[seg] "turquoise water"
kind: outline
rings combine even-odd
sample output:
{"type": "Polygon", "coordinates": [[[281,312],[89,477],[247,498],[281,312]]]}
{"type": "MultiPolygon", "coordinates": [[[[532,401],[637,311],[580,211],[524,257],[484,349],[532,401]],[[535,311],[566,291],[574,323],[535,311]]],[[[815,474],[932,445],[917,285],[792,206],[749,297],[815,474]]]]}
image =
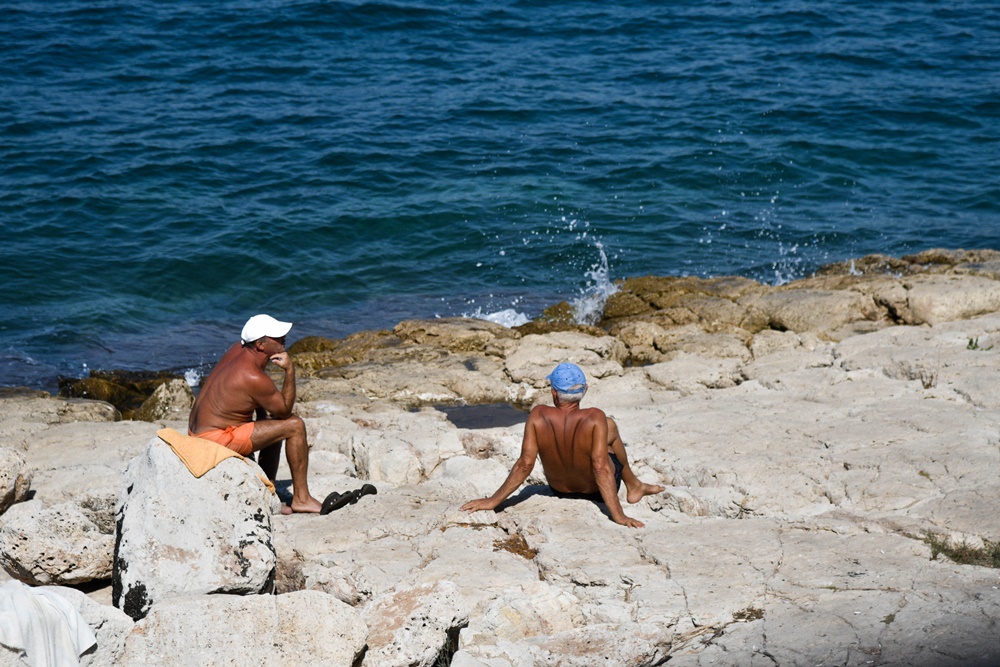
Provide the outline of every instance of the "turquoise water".
{"type": "Polygon", "coordinates": [[[409,318],[469,314],[519,321],[562,299],[598,304],[610,281],[632,275],[746,275],[772,284],[804,276],[824,263],[875,252],[898,255],[931,247],[1000,248],[1000,4],[977,2],[708,2],[468,1],[459,3],[262,1],[230,2],[50,0],[0,3],[0,286],[0,384],[54,388],[56,376],[80,376],[90,368],[185,369],[213,361],[251,315],[263,311],[297,323],[291,338],[315,333],[335,337],[409,318]]]}

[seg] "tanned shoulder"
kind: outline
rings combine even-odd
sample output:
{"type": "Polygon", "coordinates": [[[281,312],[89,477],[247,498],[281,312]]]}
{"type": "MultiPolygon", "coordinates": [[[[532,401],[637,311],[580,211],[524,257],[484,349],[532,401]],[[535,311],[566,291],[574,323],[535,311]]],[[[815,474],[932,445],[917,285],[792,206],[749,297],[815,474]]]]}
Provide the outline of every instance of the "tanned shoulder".
{"type": "Polygon", "coordinates": [[[545,414],[546,410],[549,406],[539,405],[533,408],[530,412],[525,425],[532,425],[534,426],[545,422],[546,420],[545,414]]]}
{"type": "Polygon", "coordinates": [[[585,414],[585,418],[588,422],[602,420],[606,419],[606,414],[600,409],[595,407],[593,408],[581,408],[581,412],[585,414]]]}

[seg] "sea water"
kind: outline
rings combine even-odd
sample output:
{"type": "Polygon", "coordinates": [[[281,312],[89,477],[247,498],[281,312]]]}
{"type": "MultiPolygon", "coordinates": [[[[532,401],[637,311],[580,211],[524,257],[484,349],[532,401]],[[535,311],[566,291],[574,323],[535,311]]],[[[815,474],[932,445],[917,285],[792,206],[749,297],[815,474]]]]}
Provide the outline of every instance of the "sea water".
{"type": "Polygon", "coordinates": [[[245,318],[262,311],[296,323],[290,339],[313,334],[335,337],[412,318],[469,315],[516,326],[557,301],[570,301],[581,321],[593,321],[617,279],[635,275],[744,275],[773,285],[802,277],[826,263],[873,253],[899,255],[931,247],[1000,249],[1000,4],[968,1],[601,2],[578,0],[400,2],[22,0],[0,3],[0,383],[53,389],[58,376],[79,377],[93,368],[173,369],[196,378],[238,335],[245,318]]]}

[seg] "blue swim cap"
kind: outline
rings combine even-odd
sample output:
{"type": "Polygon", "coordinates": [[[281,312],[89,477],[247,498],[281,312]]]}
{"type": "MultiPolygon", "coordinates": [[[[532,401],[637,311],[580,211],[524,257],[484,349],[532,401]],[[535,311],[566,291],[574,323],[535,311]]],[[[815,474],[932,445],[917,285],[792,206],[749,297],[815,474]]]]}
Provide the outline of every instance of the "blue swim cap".
{"type": "Polygon", "coordinates": [[[570,394],[583,393],[586,389],[586,378],[582,370],[575,364],[563,362],[559,364],[547,377],[553,387],[557,392],[570,394]]]}

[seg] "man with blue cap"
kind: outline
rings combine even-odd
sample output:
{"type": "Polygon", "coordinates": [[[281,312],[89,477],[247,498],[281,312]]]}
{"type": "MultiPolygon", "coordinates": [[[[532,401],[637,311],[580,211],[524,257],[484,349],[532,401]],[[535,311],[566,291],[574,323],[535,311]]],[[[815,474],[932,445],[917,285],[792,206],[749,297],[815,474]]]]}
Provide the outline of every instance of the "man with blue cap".
{"type": "Polygon", "coordinates": [[[617,492],[622,482],[626,485],[628,502],[634,504],[647,495],[663,492],[664,487],[641,482],[631,470],[616,423],[598,408],[579,408],[587,389],[586,377],[579,367],[571,363],[559,363],[549,376],[554,406],[538,405],[531,411],[525,427],[520,456],[502,485],[491,497],[466,502],[461,509],[471,511],[494,509],[521,486],[533,469],[536,457],[540,458],[546,478],[556,496],[588,498],[605,502],[613,522],[630,527],[644,527],[643,523],[624,514],[617,492]]]}

